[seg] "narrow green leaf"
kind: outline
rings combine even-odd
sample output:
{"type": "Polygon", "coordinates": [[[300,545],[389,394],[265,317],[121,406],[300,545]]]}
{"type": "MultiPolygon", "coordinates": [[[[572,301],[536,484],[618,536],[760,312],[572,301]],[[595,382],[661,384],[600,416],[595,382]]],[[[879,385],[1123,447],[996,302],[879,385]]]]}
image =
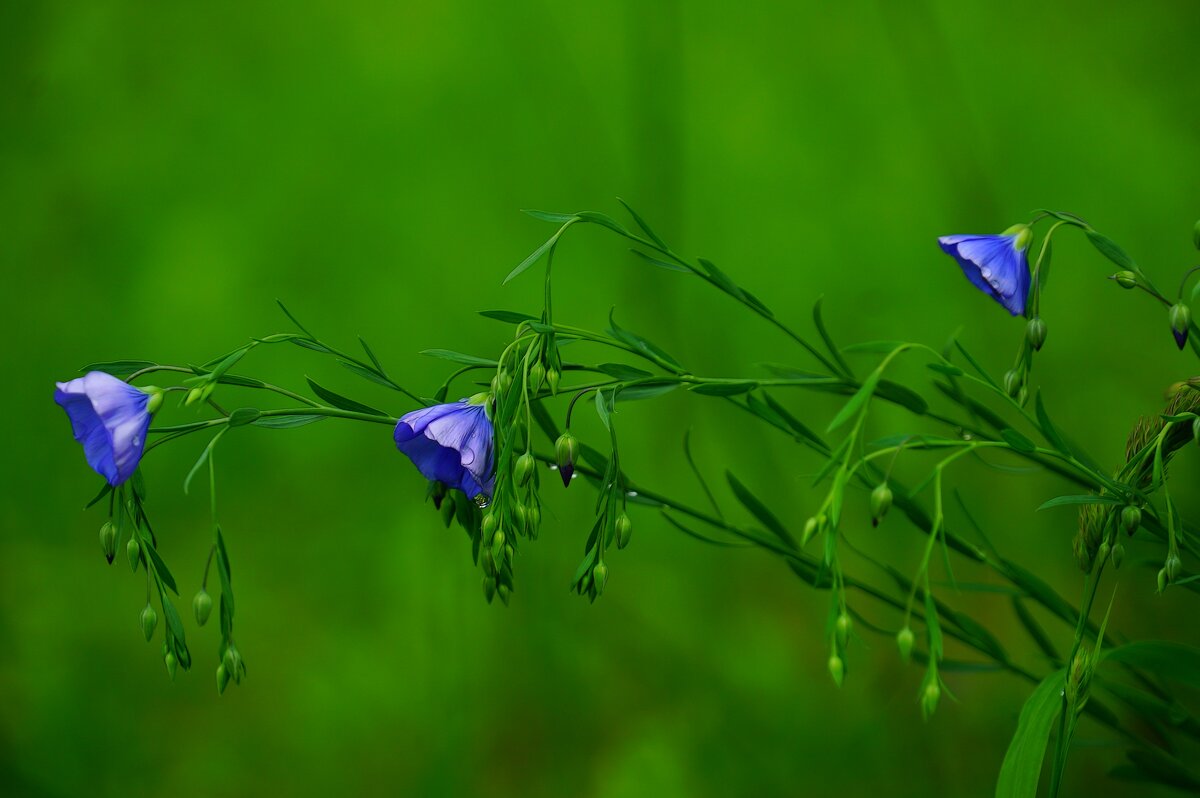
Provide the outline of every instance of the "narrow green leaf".
{"type": "Polygon", "coordinates": [[[819,297],[814,304],[813,311],[814,324],[819,334],[833,357],[844,374],[853,377],[854,373],[833,340],[824,323],[821,310],[824,297],[819,297]]]}
{"type": "Polygon", "coordinates": [[[402,389],[391,380],[383,376],[352,362],[338,358],[337,363],[359,376],[373,383],[389,388],[393,390],[402,391],[402,389]]]}
{"type": "Polygon", "coordinates": [[[619,380],[635,380],[647,378],[654,376],[651,372],[624,364],[616,363],[605,363],[595,366],[597,370],[619,380]]]}
{"type": "Polygon", "coordinates": [[[961,376],[965,373],[961,368],[952,364],[932,363],[927,363],[927,368],[949,377],[956,377],[961,376]]]}
{"type": "Polygon", "coordinates": [[[738,382],[710,383],[703,383],[691,386],[689,390],[698,394],[712,396],[731,396],[743,394],[758,389],[758,383],[753,381],[740,381],[738,382]]]}
{"type": "Polygon", "coordinates": [[[831,433],[847,421],[867,403],[873,394],[876,386],[880,379],[881,373],[878,369],[870,374],[857,391],[835,416],[827,428],[827,433],[831,433]]]}
{"type": "Polygon", "coordinates": [[[1036,451],[1036,445],[1022,434],[1014,429],[1010,428],[1006,428],[1000,431],[1001,436],[1014,450],[1025,453],[1030,453],[1036,451]]]}
{"type": "Polygon", "coordinates": [[[798,437],[808,440],[819,451],[828,451],[828,444],[817,434],[801,422],[770,394],[765,390],[761,392],[769,408],[781,417],[798,437]]]}
{"type": "Polygon", "coordinates": [[[592,223],[605,227],[625,237],[630,237],[629,232],[621,225],[609,216],[602,213],[590,211],[583,211],[574,215],[580,221],[592,223]]]}
{"type": "Polygon", "coordinates": [[[538,317],[527,314],[514,311],[504,310],[486,310],[484,311],[479,311],[479,315],[495,320],[515,325],[527,321],[539,321],[538,317]]]}
{"type": "Polygon", "coordinates": [[[316,415],[298,415],[275,416],[261,417],[251,423],[255,426],[273,429],[289,429],[303,426],[326,419],[326,416],[316,415]]]}
{"type": "Polygon", "coordinates": [[[241,426],[252,423],[261,416],[261,411],[254,408],[237,408],[229,415],[228,426],[231,428],[241,426]]]}
{"type": "Polygon", "coordinates": [[[539,220],[561,224],[572,220],[576,218],[575,214],[548,212],[532,209],[522,209],[521,212],[539,220]]]}
{"type": "Polygon", "coordinates": [[[663,395],[679,387],[678,381],[672,380],[648,380],[643,382],[636,383],[620,389],[615,396],[616,401],[632,401],[650,399],[663,395]]]}
{"type": "Polygon", "coordinates": [[[1044,679],[1027,699],[1020,715],[1017,728],[1007,750],[996,785],[995,798],[1036,798],[1038,784],[1049,736],[1055,720],[1061,711],[1062,702],[1061,693],[1064,683],[1064,670],[1060,669],[1044,679]]]}
{"type": "Polygon", "coordinates": [[[621,204],[630,215],[637,226],[655,243],[664,250],[668,248],[664,241],[656,234],[642,218],[629,204],[619,197],[617,197],[617,201],[621,204]]]}
{"type": "Polygon", "coordinates": [[[611,431],[610,410],[611,404],[609,398],[606,398],[604,390],[597,390],[595,397],[595,404],[598,416],[606,429],[611,431]]]}
{"type": "Polygon", "coordinates": [[[153,361],[141,360],[117,360],[92,363],[84,366],[79,370],[82,372],[101,371],[117,377],[123,377],[146,368],[159,365],[153,361]]]}
{"type": "Polygon", "coordinates": [[[147,535],[141,535],[142,549],[147,553],[149,560],[153,566],[157,575],[168,588],[178,596],[178,592],[174,578],[147,535]]]}
{"type": "Polygon", "coordinates": [[[85,510],[90,508],[107,496],[112,492],[112,486],[106,482],[101,489],[84,507],[85,510]]]}
{"type": "Polygon", "coordinates": [[[726,474],[727,480],[736,497],[749,512],[769,531],[786,544],[793,549],[797,548],[795,539],[789,531],[778,519],[732,472],[727,470],[726,474]]]}
{"type": "Polygon", "coordinates": [[[1200,687],[1200,648],[1177,643],[1162,641],[1140,641],[1120,646],[1102,653],[1101,662],[1114,661],[1151,671],[1161,677],[1179,681],[1194,687],[1200,687]]]}
{"type": "Polygon", "coordinates": [[[1113,496],[1092,494],[1084,495],[1067,495],[1054,498],[1045,502],[1037,508],[1038,511],[1064,505],[1090,505],[1094,504],[1115,505],[1121,505],[1126,504],[1123,500],[1113,496]]]}
{"type": "Polygon", "coordinates": [[[1131,257],[1118,245],[1110,239],[1094,230],[1088,229],[1084,232],[1093,247],[1122,270],[1137,271],[1137,267],[1131,257]]]}
{"type": "Polygon", "coordinates": [[[1060,658],[1056,648],[1053,643],[1019,596],[1012,596],[1012,604],[1014,611],[1022,625],[1038,647],[1051,662],[1059,662],[1060,658]]]}
{"type": "Polygon", "coordinates": [[[1038,392],[1035,398],[1035,409],[1039,427],[1046,438],[1057,451],[1067,455],[1071,455],[1071,451],[1066,445],[1062,437],[1055,426],[1051,421],[1045,409],[1041,391],[1038,392]]]}
{"type": "Polygon", "coordinates": [[[558,231],[528,256],[506,276],[502,284],[506,284],[534,265],[553,248],[564,231],[572,224],[574,220],[567,220],[558,231]]]}
{"type": "Polygon", "coordinates": [[[842,352],[866,353],[889,354],[898,348],[907,345],[906,342],[881,340],[856,343],[848,345],[842,348],[842,352]]]}
{"type": "Polygon", "coordinates": [[[322,400],[337,408],[344,410],[379,416],[387,416],[383,412],[336,393],[321,386],[309,377],[305,378],[314,393],[322,400]]]}
{"type": "Polygon", "coordinates": [[[928,410],[928,404],[926,400],[914,391],[906,386],[889,380],[880,380],[876,390],[877,396],[907,409],[916,415],[924,415],[928,410]]]}
{"type": "Polygon", "coordinates": [[[183,485],[185,494],[189,493],[190,483],[201,468],[207,461],[216,445],[222,436],[228,430],[228,426],[219,430],[210,440],[201,453],[199,457],[186,476],[183,485]]]}
{"type": "Polygon", "coordinates": [[[623,328],[616,324],[614,316],[615,309],[611,309],[609,316],[610,332],[614,338],[627,344],[636,350],[652,356],[676,368],[682,368],[678,362],[668,353],[660,347],[647,339],[623,328]]]}
{"type": "Polygon", "coordinates": [[[430,357],[437,358],[465,365],[471,365],[495,367],[498,363],[494,360],[443,349],[429,349],[423,350],[418,354],[430,357]]]}
{"type": "Polygon", "coordinates": [[[358,341],[371,362],[380,373],[385,372],[379,360],[376,356],[373,351],[362,336],[358,336],[358,341]]]}
{"type": "Polygon", "coordinates": [[[637,256],[651,264],[667,270],[686,273],[695,273],[694,269],[672,262],[660,259],[652,256],[635,248],[631,248],[630,251],[637,256]]]}

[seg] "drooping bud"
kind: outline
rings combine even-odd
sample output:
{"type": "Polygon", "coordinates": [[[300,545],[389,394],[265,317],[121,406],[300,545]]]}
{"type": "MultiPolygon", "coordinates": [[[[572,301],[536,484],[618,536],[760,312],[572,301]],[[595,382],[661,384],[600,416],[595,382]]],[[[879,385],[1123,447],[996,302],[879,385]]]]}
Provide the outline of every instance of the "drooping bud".
{"type": "Polygon", "coordinates": [[[141,554],[139,545],[135,536],[132,536],[127,545],[127,553],[129,562],[132,569],[136,572],[141,554]]]}
{"type": "Polygon", "coordinates": [[[910,659],[914,641],[914,635],[911,629],[907,625],[897,633],[897,644],[903,660],[907,661],[910,659]]]}
{"type": "Polygon", "coordinates": [[[535,460],[531,453],[525,452],[517,458],[514,469],[514,477],[518,485],[523,486],[527,484],[533,473],[535,465],[535,460]]]}
{"type": "Polygon", "coordinates": [[[618,517],[615,524],[615,528],[618,548],[623,550],[629,543],[632,532],[632,521],[624,511],[618,517]]]}
{"type": "Polygon", "coordinates": [[[101,527],[99,536],[103,554],[110,566],[115,556],[116,536],[116,530],[111,522],[105,522],[101,527]]]}
{"type": "Polygon", "coordinates": [[[147,386],[140,389],[149,396],[146,408],[150,414],[156,413],[163,403],[164,397],[164,392],[159,388],[155,386],[147,386]]]}
{"type": "Polygon", "coordinates": [[[483,516],[481,523],[481,534],[482,538],[485,542],[491,539],[497,529],[499,521],[494,512],[489,512],[483,516]]]}
{"type": "Polygon", "coordinates": [[[1096,562],[1102,563],[1106,560],[1110,553],[1111,548],[1108,540],[1103,540],[1098,547],[1096,558],[1096,562]]]}
{"type": "Polygon", "coordinates": [[[223,663],[218,666],[216,673],[217,686],[219,695],[224,693],[230,679],[230,675],[223,663]]]}
{"type": "Polygon", "coordinates": [[[1068,673],[1065,691],[1068,703],[1078,710],[1086,703],[1089,694],[1090,682],[1092,674],[1092,659],[1086,646],[1081,646],[1075,656],[1068,673]]]}
{"type": "Polygon", "coordinates": [[[1170,308],[1169,318],[1175,340],[1178,346],[1181,350],[1185,347],[1187,340],[1191,319],[1191,313],[1190,309],[1186,304],[1179,302],[1170,308]]]}
{"type": "Polygon", "coordinates": [[[1126,289],[1132,289],[1137,287],[1137,278],[1134,272],[1125,270],[1118,272],[1112,277],[1117,284],[1126,289]]]}
{"type": "Polygon", "coordinates": [[[592,574],[597,594],[602,596],[607,580],[608,570],[605,563],[601,560],[593,569],[592,574]]]}
{"type": "Polygon", "coordinates": [[[872,523],[877,526],[880,520],[886,515],[892,504],[893,498],[893,494],[888,484],[885,482],[878,485],[873,491],[870,498],[870,503],[872,515],[872,523]]]}
{"type": "Polygon", "coordinates": [[[494,534],[492,540],[492,555],[498,567],[503,563],[502,556],[504,552],[504,547],[506,538],[503,530],[497,530],[494,534]]]}
{"type": "Polygon", "coordinates": [[[505,606],[509,605],[511,594],[511,589],[508,585],[500,584],[497,589],[497,592],[501,600],[505,606]]]}
{"type": "Polygon", "coordinates": [[[1181,573],[1182,565],[1180,558],[1176,555],[1172,555],[1165,561],[1165,569],[1168,583],[1175,583],[1178,579],[1181,573]]]}
{"type": "Polygon", "coordinates": [[[559,370],[551,367],[546,374],[546,380],[552,394],[556,395],[561,376],[559,370]]]}
{"type": "Polygon", "coordinates": [[[194,387],[188,391],[184,403],[185,406],[191,406],[202,400],[202,389],[199,387],[194,387]]]}
{"type": "Polygon", "coordinates": [[[839,648],[843,648],[846,646],[852,626],[851,618],[844,612],[838,615],[835,626],[835,632],[839,648]]]}
{"type": "Polygon", "coordinates": [[[204,626],[210,616],[213,604],[211,597],[203,587],[194,596],[192,604],[194,614],[196,621],[199,626],[204,626]]]}
{"type": "Polygon", "coordinates": [[[1009,396],[1013,397],[1017,396],[1022,386],[1021,375],[1016,369],[1010,369],[1004,376],[1004,387],[1005,391],[1009,396]]]}
{"type": "Polygon", "coordinates": [[[536,362],[529,368],[528,379],[528,387],[531,392],[536,393],[541,386],[545,378],[545,369],[541,362],[536,362]]]}
{"type": "Polygon", "coordinates": [[[446,496],[441,502],[439,513],[445,527],[448,528],[452,525],[456,514],[456,503],[453,496],[446,496]]]}
{"type": "Polygon", "coordinates": [[[1141,522],[1141,511],[1136,505],[1128,505],[1122,510],[1121,519],[1122,525],[1127,534],[1131,536],[1135,533],[1140,526],[1141,522]]]}
{"type": "Polygon", "coordinates": [[[147,604],[142,611],[140,615],[140,619],[141,627],[145,638],[148,642],[152,639],[157,623],[157,614],[151,605],[147,604]]]}
{"type": "Polygon", "coordinates": [[[565,487],[569,487],[574,471],[574,466],[579,450],[579,445],[577,440],[569,431],[565,431],[558,439],[555,444],[556,462],[565,487]]]}
{"type": "Polygon", "coordinates": [[[237,673],[237,662],[238,658],[235,648],[232,644],[226,647],[223,658],[223,663],[227,671],[232,677],[236,679],[237,673]]]}
{"type": "Polygon", "coordinates": [[[1164,592],[1167,585],[1167,572],[1165,568],[1158,570],[1157,577],[1157,592],[1160,594],[1164,592]]]}
{"type": "Polygon", "coordinates": [[[802,546],[806,545],[811,538],[815,535],[819,526],[817,517],[810,517],[806,522],[803,532],[801,544],[802,546]]]}
{"type": "Polygon", "coordinates": [[[1124,545],[1118,540],[1112,548],[1111,553],[1112,561],[1115,568],[1119,569],[1123,561],[1125,553],[1124,545]]]}
{"type": "Polygon", "coordinates": [[[839,688],[842,686],[844,678],[844,662],[836,653],[832,653],[827,663],[829,672],[834,682],[839,688]]]}
{"type": "Polygon", "coordinates": [[[174,681],[176,675],[178,662],[176,656],[172,651],[168,651],[164,657],[164,663],[170,679],[174,681]]]}
{"type": "Polygon", "coordinates": [[[492,577],[485,575],[482,579],[482,585],[486,601],[489,605],[493,601],[496,589],[496,582],[492,577]]]}
{"type": "Polygon", "coordinates": [[[1193,437],[1196,442],[1200,445],[1200,416],[1193,421],[1193,437]]]}
{"type": "Polygon", "coordinates": [[[541,516],[540,509],[536,506],[532,506],[528,508],[527,518],[526,531],[530,538],[536,539],[538,530],[540,526],[541,516]]]}
{"type": "Polygon", "coordinates": [[[1047,324],[1039,317],[1035,317],[1027,323],[1026,330],[1026,335],[1028,341],[1035,351],[1040,351],[1045,341],[1047,333],[1047,324]]]}
{"type": "Polygon", "coordinates": [[[922,692],[921,701],[921,707],[923,715],[926,719],[935,713],[940,697],[940,687],[936,679],[928,681],[922,692]]]}

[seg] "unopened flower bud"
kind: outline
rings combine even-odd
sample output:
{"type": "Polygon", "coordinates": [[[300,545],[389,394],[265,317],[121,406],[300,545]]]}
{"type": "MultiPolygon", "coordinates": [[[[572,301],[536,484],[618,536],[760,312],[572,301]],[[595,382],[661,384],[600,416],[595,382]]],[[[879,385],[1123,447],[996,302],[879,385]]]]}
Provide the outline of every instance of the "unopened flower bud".
{"type": "Polygon", "coordinates": [[[1121,519],[1122,525],[1127,534],[1131,536],[1135,533],[1140,526],[1141,522],[1141,511],[1136,505],[1128,505],[1122,510],[1121,519]]]}
{"type": "Polygon", "coordinates": [[[1134,272],[1125,270],[1118,272],[1112,277],[1117,284],[1126,289],[1134,289],[1137,285],[1137,278],[1134,272]]]}
{"type": "Polygon", "coordinates": [[[886,515],[892,504],[893,498],[893,494],[888,484],[885,482],[878,485],[873,491],[870,498],[870,502],[873,525],[878,525],[879,521],[886,515]]]}
{"type": "Polygon", "coordinates": [[[157,624],[157,613],[148,603],[142,611],[140,615],[140,622],[145,639],[149,642],[152,638],[157,624]]]}
{"type": "Polygon", "coordinates": [[[546,372],[546,381],[552,393],[556,395],[561,376],[559,370],[552,368],[546,372]]]}
{"type": "Polygon", "coordinates": [[[498,569],[503,562],[502,557],[504,552],[505,536],[503,530],[497,530],[492,539],[492,555],[497,565],[498,569]]]}
{"type": "Polygon", "coordinates": [[[1186,304],[1179,302],[1170,309],[1169,318],[1175,340],[1178,346],[1181,350],[1185,347],[1191,320],[1191,313],[1190,309],[1186,304]]]}
{"type": "Polygon", "coordinates": [[[838,615],[835,625],[835,632],[839,648],[843,648],[846,646],[852,626],[851,618],[844,612],[838,615]]]}
{"type": "Polygon", "coordinates": [[[626,513],[622,512],[618,517],[615,524],[615,528],[618,548],[623,550],[629,543],[632,532],[632,522],[626,513]]]}
{"type": "Polygon", "coordinates": [[[536,393],[542,384],[545,378],[545,367],[539,362],[535,362],[530,368],[528,374],[528,384],[529,390],[536,393]]]}
{"type": "Polygon", "coordinates": [[[210,616],[213,604],[211,597],[203,587],[194,595],[192,606],[196,621],[199,626],[204,626],[210,616]]]}
{"type": "Polygon", "coordinates": [[[533,473],[535,465],[535,460],[531,453],[525,452],[517,458],[514,469],[514,477],[518,485],[523,486],[527,484],[533,473]]]}
{"type": "Polygon", "coordinates": [[[482,517],[481,526],[482,539],[486,541],[490,539],[496,531],[498,524],[498,520],[494,512],[489,512],[482,517]]]}
{"type": "Polygon", "coordinates": [[[441,518],[445,527],[449,528],[453,522],[456,514],[456,504],[452,496],[447,496],[441,503],[439,511],[441,518]]]}
{"type": "Polygon", "coordinates": [[[486,601],[489,605],[493,601],[496,589],[496,581],[490,576],[485,575],[482,579],[482,585],[486,601]]]}
{"type": "Polygon", "coordinates": [[[216,677],[218,690],[218,694],[223,694],[230,680],[230,674],[223,663],[218,666],[216,673],[216,677]]]}
{"type": "Polygon", "coordinates": [[[500,584],[497,589],[497,592],[501,600],[505,606],[508,606],[511,594],[511,588],[504,584],[500,584]]]}
{"type": "Polygon", "coordinates": [[[927,718],[935,713],[940,697],[940,687],[936,680],[931,680],[925,686],[922,692],[921,705],[923,715],[927,718]]]}
{"type": "Polygon", "coordinates": [[[833,680],[838,687],[842,687],[844,676],[844,664],[841,658],[835,653],[830,656],[827,664],[829,672],[833,680]]]}
{"type": "Polygon", "coordinates": [[[1028,397],[1028,388],[1023,384],[1018,391],[1016,397],[1015,397],[1018,405],[1023,406],[1026,404],[1028,397]]]}
{"type": "Polygon", "coordinates": [[[1157,577],[1157,592],[1160,593],[1164,592],[1167,585],[1167,572],[1165,568],[1158,570],[1157,577]]]}
{"type": "Polygon", "coordinates": [[[1182,565],[1180,558],[1176,555],[1172,555],[1166,560],[1165,567],[1167,579],[1168,583],[1173,583],[1177,581],[1181,573],[1182,565]]]}
{"type": "Polygon", "coordinates": [[[608,570],[605,563],[602,561],[593,568],[592,574],[597,594],[602,594],[604,590],[607,580],[608,570]]]}
{"type": "Polygon", "coordinates": [[[1194,227],[1193,232],[1193,242],[1195,247],[1200,251],[1200,221],[1198,221],[1194,227]]]}
{"type": "Polygon", "coordinates": [[[1200,416],[1193,421],[1193,437],[1196,442],[1200,445],[1200,416]]]}
{"type": "Polygon", "coordinates": [[[139,545],[135,536],[132,535],[127,545],[127,553],[129,562],[132,569],[136,572],[141,554],[139,545]]]}
{"type": "Polygon", "coordinates": [[[223,663],[227,672],[231,677],[236,679],[237,675],[238,656],[234,646],[232,644],[226,647],[223,657],[223,663]]]}
{"type": "Polygon", "coordinates": [[[515,555],[515,551],[514,547],[510,543],[504,547],[506,561],[511,563],[513,560],[515,555]]]}
{"type": "Polygon", "coordinates": [[[914,642],[914,635],[911,629],[907,625],[897,633],[897,644],[902,658],[906,661],[910,658],[914,642]]]}
{"type": "Polygon", "coordinates": [[[105,522],[101,527],[99,536],[103,554],[110,565],[115,557],[116,535],[116,530],[111,522],[105,522]]]}
{"type": "Polygon", "coordinates": [[[819,525],[817,517],[810,517],[806,522],[803,531],[801,545],[804,546],[816,533],[819,525]]]}
{"type": "Polygon", "coordinates": [[[1004,376],[1004,389],[1007,394],[1012,397],[1016,397],[1022,385],[1022,381],[1020,373],[1015,369],[1010,369],[1004,376]]]}
{"type": "Polygon", "coordinates": [[[577,440],[569,431],[565,431],[558,439],[555,444],[556,462],[565,487],[569,487],[574,470],[574,466],[579,450],[579,445],[577,440]]]}
{"type": "Polygon", "coordinates": [[[164,399],[164,392],[156,386],[147,386],[140,389],[149,396],[146,409],[150,414],[154,414],[161,406],[164,399]]]}
{"type": "Polygon", "coordinates": [[[174,681],[176,675],[178,662],[176,656],[172,651],[168,651],[164,657],[164,663],[170,679],[174,681]]]}
{"type": "Polygon", "coordinates": [[[1115,568],[1119,569],[1124,559],[1125,551],[1123,544],[1118,541],[1112,548],[1111,555],[1113,564],[1115,568]]]}
{"type": "Polygon", "coordinates": [[[528,508],[526,529],[528,533],[531,537],[535,537],[541,521],[541,513],[538,507],[532,506],[528,508]]]}
{"type": "Polygon", "coordinates": [[[188,391],[184,403],[185,406],[191,406],[202,400],[202,389],[199,387],[194,387],[188,391]]]}
{"type": "Polygon", "coordinates": [[[1111,549],[1109,542],[1107,540],[1103,540],[1098,547],[1096,559],[1097,563],[1102,563],[1106,560],[1110,553],[1111,549]]]}
{"type": "Polygon", "coordinates": [[[1039,317],[1035,317],[1027,323],[1026,330],[1026,335],[1028,341],[1035,351],[1040,351],[1045,341],[1047,333],[1047,324],[1039,317]]]}

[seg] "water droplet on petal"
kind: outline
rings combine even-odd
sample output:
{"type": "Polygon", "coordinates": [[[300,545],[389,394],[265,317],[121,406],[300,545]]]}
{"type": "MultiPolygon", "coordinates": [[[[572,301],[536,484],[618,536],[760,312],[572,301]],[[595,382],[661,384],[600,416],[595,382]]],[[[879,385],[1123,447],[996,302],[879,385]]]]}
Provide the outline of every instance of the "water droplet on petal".
{"type": "Polygon", "coordinates": [[[478,508],[483,509],[487,508],[490,504],[490,497],[484,493],[480,493],[473,498],[478,508]]]}

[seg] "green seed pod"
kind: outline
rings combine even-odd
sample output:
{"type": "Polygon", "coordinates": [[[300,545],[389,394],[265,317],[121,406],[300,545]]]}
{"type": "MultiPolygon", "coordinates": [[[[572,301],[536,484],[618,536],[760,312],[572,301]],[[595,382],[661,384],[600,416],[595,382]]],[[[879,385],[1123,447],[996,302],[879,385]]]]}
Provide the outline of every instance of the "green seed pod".
{"type": "Polygon", "coordinates": [[[1141,511],[1136,505],[1127,505],[1122,511],[1121,519],[1122,525],[1128,535],[1132,536],[1140,526],[1141,522],[1141,511]]]}
{"type": "Polygon", "coordinates": [[[223,694],[230,680],[230,676],[223,663],[218,666],[216,673],[217,686],[219,695],[223,694]]]}
{"type": "Polygon", "coordinates": [[[1100,544],[1097,551],[1096,562],[1102,563],[1106,560],[1110,553],[1111,548],[1108,541],[1104,540],[1100,544]]]}
{"type": "Polygon", "coordinates": [[[1172,555],[1166,559],[1165,568],[1168,583],[1175,583],[1178,579],[1181,573],[1182,565],[1180,558],[1176,555],[1172,555]]]}
{"type": "Polygon", "coordinates": [[[142,611],[140,615],[140,621],[143,633],[147,642],[151,640],[154,634],[157,622],[157,613],[148,603],[142,611]]]}
{"type": "Polygon", "coordinates": [[[138,570],[138,565],[141,554],[139,545],[137,541],[136,536],[132,536],[127,545],[127,554],[130,565],[134,572],[138,570]]]}
{"type": "Polygon", "coordinates": [[[618,549],[624,549],[629,543],[632,532],[632,522],[626,513],[622,512],[618,517],[615,523],[615,529],[618,549]]]}
{"type": "Polygon", "coordinates": [[[102,551],[108,563],[111,564],[115,556],[116,538],[116,530],[111,522],[107,522],[101,526],[99,535],[102,551]]]}
{"type": "Polygon", "coordinates": [[[1040,351],[1045,341],[1047,333],[1047,324],[1039,317],[1035,317],[1027,323],[1026,330],[1026,336],[1028,341],[1035,351],[1040,351]]]}
{"type": "Polygon", "coordinates": [[[511,588],[504,584],[500,584],[497,589],[497,592],[501,600],[505,606],[509,605],[511,594],[511,588]]]}
{"type": "Polygon", "coordinates": [[[819,525],[817,517],[810,517],[806,522],[803,532],[801,545],[803,546],[807,544],[810,539],[816,534],[819,525]]]}
{"type": "Polygon", "coordinates": [[[1022,386],[1022,378],[1020,373],[1015,369],[1010,369],[1004,376],[1003,382],[1005,391],[1010,397],[1016,397],[1022,386]]]}
{"type": "Polygon", "coordinates": [[[545,378],[545,368],[540,362],[536,362],[529,368],[528,379],[528,386],[530,391],[536,393],[541,386],[545,378]]]}
{"type": "Polygon", "coordinates": [[[903,660],[907,661],[910,659],[914,641],[914,635],[911,629],[907,625],[897,633],[897,644],[903,660]]]}
{"type": "Polygon", "coordinates": [[[485,542],[492,537],[496,530],[499,522],[494,512],[490,512],[483,516],[481,523],[481,530],[482,538],[485,542]]]}
{"type": "Polygon", "coordinates": [[[852,626],[852,621],[848,614],[843,612],[838,616],[835,626],[835,632],[839,648],[843,648],[846,646],[852,626]]]}
{"type": "Polygon", "coordinates": [[[213,602],[211,597],[203,587],[194,595],[192,606],[194,614],[197,624],[201,627],[205,625],[211,613],[213,602]]]}
{"type": "Polygon", "coordinates": [[[922,691],[921,704],[923,715],[927,718],[935,713],[940,697],[940,687],[936,680],[930,680],[922,691]]]}
{"type": "Polygon", "coordinates": [[[225,650],[222,662],[227,672],[231,677],[236,678],[237,674],[238,658],[234,645],[230,644],[225,650]]]}
{"type": "Polygon", "coordinates": [[[592,574],[597,594],[602,595],[606,584],[608,571],[606,564],[602,561],[593,568],[592,574]]]}
{"type": "Polygon", "coordinates": [[[1132,289],[1137,287],[1137,278],[1135,273],[1131,271],[1121,271],[1116,273],[1113,277],[1117,284],[1126,289],[1132,289]]]}
{"type": "Polygon", "coordinates": [[[842,686],[844,678],[844,664],[841,658],[835,653],[830,656],[827,664],[829,672],[834,682],[839,688],[842,686]]]}
{"type": "Polygon", "coordinates": [[[552,394],[556,395],[560,381],[561,375],[558,369],[552,368],[546,372],[546,380],[552,394]]]}
{"type": "Polygon", "coordinates": [[[494,579],[485,575],[482,579],[482,586],[487,603],[492,604],[496,590],[496,583],[494,579]]]}
{"type": "Polygon", "coordinates": [[[1124,559],[1125,551],[1123,544],[1118,541],[1112,548],[1111,555],[1113,564],[1115,568],[1119,569],[1124,559]]]}
{"type": "Polygon", "coordinates": [[[178,662],[174,652],[168,651],[164,657],[164,663],[170,679],[174,682],[176,674],[178,662]]]}
{"type": "Polygon", "coordinates": [[[514,477],[518,485],[524,486],[528,483],[533,473],[535,466],[535,460],[531,453],[525,452],[517,458],[514,469],[514,477]]]}
{"type": "Polygon", "coordinates": [[[1157,592],[1160,593],[1164,592],[1167,585],[1167,570],[1164,568],[1157,573],[1157,592]]]}
{"type": "Polygon", "coordinates": [[[873,491],[870,498],[870,503],[872,515],[872,523],[877,526],[879,522],[888,512],[893,502],[893,494],[888,484],[885,482],[877,486],[873,491]]]}
{"type": "Polygon", "coordinates": [[[201,400],[202,394],[202,388],[196,387],[188,391],[186,398],[184,402],[185,406],[191,406],[201,400]]]}

